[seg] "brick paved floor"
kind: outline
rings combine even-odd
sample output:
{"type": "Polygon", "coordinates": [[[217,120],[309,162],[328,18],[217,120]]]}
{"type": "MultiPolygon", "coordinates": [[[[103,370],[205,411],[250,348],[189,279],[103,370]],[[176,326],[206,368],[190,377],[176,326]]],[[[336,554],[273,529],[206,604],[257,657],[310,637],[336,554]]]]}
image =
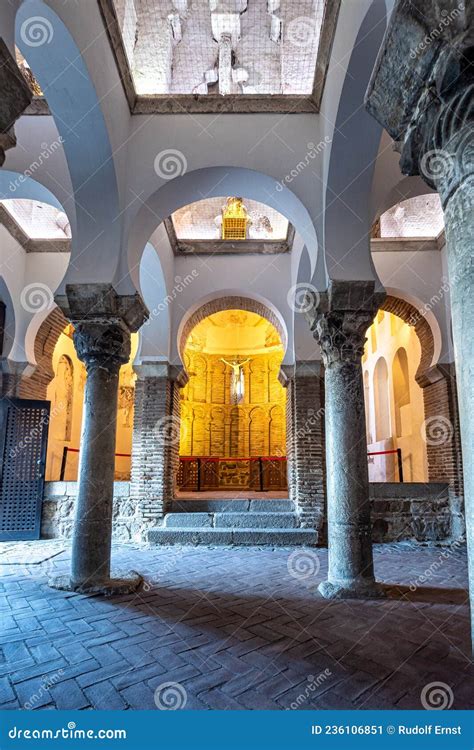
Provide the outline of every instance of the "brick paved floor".
{"type": "MultiPolygon", "coordinates": [[[[114,559],[121,567],[145,572],[146,584],[139,594],[111,599],[84,596],[49,589],[46,584],[49,573],[67,571],[68,549],[41,563],[2,565],[2,579],[5,598],[2,620],[0,699],[3,708],[152,709],[165,705],[185,705],[185,709],[386,708],[421,708],[421,694],[424,687],[440,681],[448,701],[453,694],[453,708],[474,708],[472,663],[469,658],[469,619],[466,589],[466,560],[464,551],[406,544],[379,546],[374,550],[378,580],[399,585],[384,601],[327,602],[315,591],[327,568],[327,550],[294,550],[262,548],[151,548],[123,545],[114,547],[114,559]],[[425,576],[428,582],[417,586],[419,576],[425,576]]],[[[43,548],[48,558],[48,541],[27,545],[43,548]]],[[[22,546],[8,545],[26,560],[22,546]]]]}

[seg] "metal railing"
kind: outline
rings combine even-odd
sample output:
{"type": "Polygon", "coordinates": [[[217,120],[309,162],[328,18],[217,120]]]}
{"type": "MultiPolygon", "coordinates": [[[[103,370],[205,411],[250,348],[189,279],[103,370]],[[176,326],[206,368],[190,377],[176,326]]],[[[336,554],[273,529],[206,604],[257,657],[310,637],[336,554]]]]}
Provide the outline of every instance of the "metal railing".
{"type": "Polygon", "coordinates": [[[397,453],[397,461],[399,480],[400,483],[403,483],[404,480],[403,475],[403,468],[402,453],[401,448],[394,449],[382,451],[368,452],[367,456],[381,455],[386,454],[392,454],[397,453]]]}
{"type": "MultiPolygon", "coordinates": [[[[68,454],[73,453],[77,454],[80,452],[79,449],[72,448],[64,445],[63,450],[61,463],[60,474],[60,481],[64,480],[65,473],[66,471],[68,454]]],[[[126,457],[130,458],[132,454],[120,453],[115,453],[115,457],[126,457]]]]}

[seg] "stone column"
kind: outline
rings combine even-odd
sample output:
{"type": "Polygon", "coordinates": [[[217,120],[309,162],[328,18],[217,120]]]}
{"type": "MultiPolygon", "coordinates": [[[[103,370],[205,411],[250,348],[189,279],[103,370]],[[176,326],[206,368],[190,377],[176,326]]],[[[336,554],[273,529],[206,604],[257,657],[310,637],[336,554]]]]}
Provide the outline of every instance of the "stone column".
{"type": "Polygon", "coordinates": [[[111,575],[112,510],[114,477],[119,368],[128,361],[130,356],[130,333],[136,331],[144,321],[146,312],[139,296],[119,297],[113,288],[107,285],[93,284],[81,286],[66,286],[66,298],[58,298],[58,303],[74,326],[74,343],[78,357],[85,364],[87,372],[83,410],[77,500],[72,545],[71,575],[52,580],[49,585],[85,593],[125,593],[135,590],[142,581],[137,573],[111,575]]]}
{"type": "Polygon", "coordinates": [[[374,282],[352,282],[332,281],[327,292],[321,295],[306,314],[315,337],[320,345],[325,369],[325,430],[326,440],[329,578],[321,584],[319,590],[327,598],[362,598],[382,595],[375,582],[373,566],[364,395],[361,360],[363,353],[366,332],[383,300],[385,293],[374,293],[374,282]]]}
{"type": "Polygon", "coordinates": [[[400,167],[404,174],[421,176],[430,187],[438,191],[444,209],[448,267],[451,296],[452,322],[463,457],[464,491],[469,564],[472,634],[474,644],[474,462],[474,390],[472,380],[474,364],[474,229],[473,212],[474,190],[474,69],[472,63],[474,40],[471,3],[464,3],[454,8],[448,0],[419,0],[415,3],[399,2],[394,9],[391,20],[366,97],[368,111],[388,130],[401,154],[400,167]],[[434,41],[433,30],[438,31],[434,41]]]}

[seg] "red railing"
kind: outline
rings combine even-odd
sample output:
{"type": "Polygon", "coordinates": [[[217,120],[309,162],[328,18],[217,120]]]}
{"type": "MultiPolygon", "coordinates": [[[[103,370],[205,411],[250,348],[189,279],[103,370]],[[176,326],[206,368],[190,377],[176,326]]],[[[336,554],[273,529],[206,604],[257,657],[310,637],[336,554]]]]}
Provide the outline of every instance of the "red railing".
{"type": "Polygon", "coordinates": [[[399,480],[400,483],[403,483],[404,479],[403,476],[403,468],[402,455],[401,448],[394,449],[381,451],[368,452],[366,456],[381,455],[388,454],[392,454],[397,453],[397,460],[399,480]]]}
{"type": "MultiPolygon", "coordinates": [[[[60,481],[63,481],[64,479],[66,469],[68,453],[80,453],[79,449],[75,449],[64,445],[63,450],[61,463],[60,474],[60,481]]],[[[121,453],[115,453],[115,457],[131,457],[131,454],[121,453]]]]}

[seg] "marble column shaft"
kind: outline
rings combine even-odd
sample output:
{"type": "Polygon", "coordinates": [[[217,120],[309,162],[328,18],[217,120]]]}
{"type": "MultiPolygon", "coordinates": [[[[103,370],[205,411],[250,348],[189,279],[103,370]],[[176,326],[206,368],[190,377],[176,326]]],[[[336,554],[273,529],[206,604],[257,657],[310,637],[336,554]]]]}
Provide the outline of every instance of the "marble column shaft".
{"type": "Polygon", "coordinates": [[[133,591],[140,585],[142,578],[137,572],[111,576],[111,545],[118,389],[120,367],[130,360],[131,333],[137,331],[146,319],[148,312],[138,294],[120,296],[110,284],[66,284],[66,294],[55,298],[65,315],[74,324],[74,343],[78,358],[85,364],[87,372],[83,410],[78,483],[78,493],[72,544],[72,555],[70,575],[51,579],[49,583],[56,588],[108,595],[133,591]]]}
{"type": "Polygon", "coordinates": [[[374,282],[333,282],[327,294],[322,296],[308,316],[315,337],[320,344],[325,368],[325,422],[326,444],[329,566],[328,579],[320,585],[321,594],[329,598],[347,598],[373,596],[381,594],[375,583],[373,564],[363,380],[361,362],[367,330],[383,299],[384,294],[373,294],[374,282]]]}
{"type": "Polygon", "coordinates": [[[130,354],[130,333],[121,321],[113,320],[82,323],[77,326],[74,333],[74,341],[78,357],[85,363],[87,371],[84,400],[79,471],[79,484],[72,549],[71,579],[72,587],[101,584],[110,578],[113,491],[115,460],[116,426],[119,373],[120,367],[128,361],[130,354]]]}
{"type": "Polygon", "coordinates": [[[398,1],[393,11],[390,24],[366,96],[366,104],[369,111],[391,135],[401,156],[400,167],[403,174],[421,176],[430,187],[438,191],[444,211],[454,350],[460,419],[464,482],[464,494],[468,551],[471,608],[472,640],[474,648],[474,385],[474,124],[474,70],[472,62],[474,35],[471,3],[461,3],[455,7],[446,0],[419,0],[415,3],[398,1]],[[426,43],[435,28],[439,30],[435,43],[426,43]],[[449,23],[439,24],[439,18],[449,19],[449,23]]]}

